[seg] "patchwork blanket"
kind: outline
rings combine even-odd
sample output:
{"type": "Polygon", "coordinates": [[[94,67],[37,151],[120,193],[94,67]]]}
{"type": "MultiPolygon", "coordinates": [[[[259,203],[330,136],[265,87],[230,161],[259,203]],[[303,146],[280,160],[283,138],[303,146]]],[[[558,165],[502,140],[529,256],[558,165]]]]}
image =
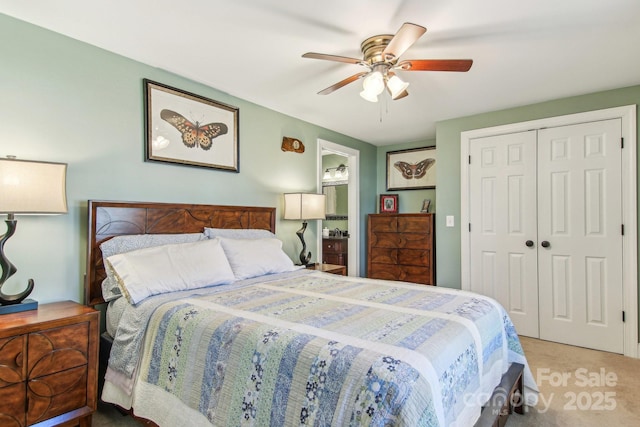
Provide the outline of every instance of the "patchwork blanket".
{"type": "Polygon", "coordinates": [[[115,337],[103,397],[161,425],[220,426],[242,425],[395,426],[470,426],[479,418],[480,410],[512,361],[525,364],[525,385],[535,388],[515,330],[505,310],[492,299],[467,292],[405,283],[346,277],[306,270],[284,276],[277,275],[243,283],[222,286],[178,299],[167,295],[131,309],[136,314],[122,317],[122,338],[115,337]]]}

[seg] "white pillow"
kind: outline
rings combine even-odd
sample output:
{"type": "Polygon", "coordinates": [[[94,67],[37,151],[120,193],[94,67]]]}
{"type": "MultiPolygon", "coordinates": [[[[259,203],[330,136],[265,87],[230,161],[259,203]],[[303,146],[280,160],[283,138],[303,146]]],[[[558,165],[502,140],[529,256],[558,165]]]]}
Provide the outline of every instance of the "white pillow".
{"type": "Polygon", "coordinates": [[[149,247],[171,244],[193,242],[203,240],[207,238],[203,233],[187,233],[183,234],[152,234],[124,235],[116,236],[102,243],[100,247],[107,276],[102,283],[102,287],[103,299],[107,302],[121,297],[121,291],[115,278],[112,272],[107,266],[106,260],[109,256],[149,247]]]}
{"type": "Polygon", "coordinates": [[[279,239],[273,238],[247,239],[232,239],[219,237],[219,239],[235,276],[237,280],[250,278],[268,274],[292,271],[297,269],[293,262],[282,249],[282,243],[279,239]]]}
{"type": "Polygon", "coordinates": [[[163,293],[199,288],[207,286],[230,283],[234,281],[235,277],[219,241],[214,239],[188,243],[166,245],[147,248],[111,256],[107,258],[107,268],[112,270],[123,293],[131,304],[135,304],[152,295],[163,293]]]}

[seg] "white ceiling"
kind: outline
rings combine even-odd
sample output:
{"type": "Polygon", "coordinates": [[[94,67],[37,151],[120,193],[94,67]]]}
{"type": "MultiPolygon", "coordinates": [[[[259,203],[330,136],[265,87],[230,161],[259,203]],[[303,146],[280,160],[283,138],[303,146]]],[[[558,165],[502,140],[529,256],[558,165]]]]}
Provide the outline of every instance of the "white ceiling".
{"type": "Polygon", "coordinates": [[[167,70],[263,106],[379,146],[434,138],[436,121],[524,105],[557,98],[640,84],[640,0],[295,0],[118,0],[102,1],[72,0],[0,0],[0,12],[159,68],[167,70]],[[317,95],[318,91],[364,69],[356,65],[300,58],[307,51],[361,58],[360,43],[369,36],[386,33],[395,34],[404,21],[426,26],[428,30],[400,59],[474,59],[470,72],[400,72],[401,77],[410,83],[408,97],[394,102],[386,96],[375,105],[360,98],[361,82],[355,82],[329,95],[317,95]]]}

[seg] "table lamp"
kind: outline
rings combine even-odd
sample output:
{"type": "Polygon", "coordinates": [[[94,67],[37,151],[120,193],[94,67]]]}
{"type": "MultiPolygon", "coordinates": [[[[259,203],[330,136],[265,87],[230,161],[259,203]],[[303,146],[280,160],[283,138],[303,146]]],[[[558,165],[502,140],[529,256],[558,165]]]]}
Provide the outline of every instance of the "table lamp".
{"type": "Polygon", "coordinates": [[[7,232],[0,237],[0,265],[2,272],[0,279],[0,314],[4,314],[36,309],[38,304],[34,299],[25,299],[32,291],[34,287],[34,280],[29,278],[27,288],[18,294],[6,294],[1,289],[8,279],[18,270],[4,255],[4,246],[8,239],[15,233],[17,221],[13,215],[28,215],[59,214],[67,212],[66,193],[66,164],[36,161],[18,160],[11,156],[0,160],[0,214],[7,214],[7,232]]]}
{"type": "Polygon", "coordinates": [[[307,220],[312,220],[325,219],[325,196],[322,194],[300,193],[286,193],[284,196],[285,205],[284,210],[284,219],[289,220],[303,220],[302,228],[296,232],[302,244],[302,249],[300,253],[300,259],[301,265],[308,265],[311,258],[311,252],[306,253],[306,244],[304,240],[304,233],[307,227],[307,220]]]}

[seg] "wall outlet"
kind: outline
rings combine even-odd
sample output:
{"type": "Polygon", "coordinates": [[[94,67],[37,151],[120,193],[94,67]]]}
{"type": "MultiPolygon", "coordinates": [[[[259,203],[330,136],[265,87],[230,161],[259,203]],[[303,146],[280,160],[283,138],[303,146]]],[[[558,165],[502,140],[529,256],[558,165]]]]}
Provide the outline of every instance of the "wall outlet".
{"type": "Polygon", "coordinates": [[[446,218],[446,227],[454,227],[455,225],[454,216],[452,215],[447,215],[446,218]]]}

